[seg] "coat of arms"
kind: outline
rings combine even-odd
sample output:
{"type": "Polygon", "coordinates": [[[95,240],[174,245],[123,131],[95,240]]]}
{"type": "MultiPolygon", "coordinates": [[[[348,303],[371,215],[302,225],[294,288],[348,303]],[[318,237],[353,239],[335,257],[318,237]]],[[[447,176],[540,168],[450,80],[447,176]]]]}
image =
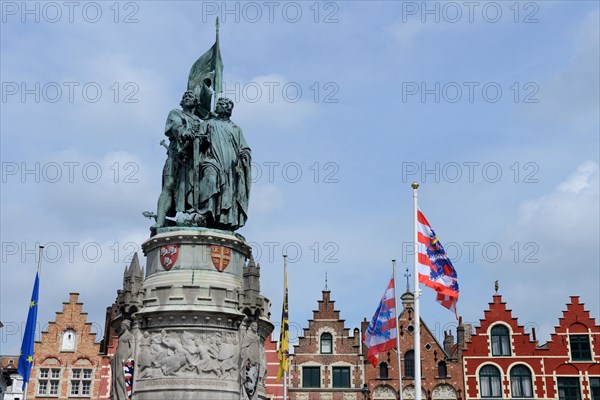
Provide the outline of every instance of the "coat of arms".
{"type": "Polygon", "coordinates": [[[211,245],[211,255],[212,261],[217,270],[220,272],[224,271],[228,266],[231,259],[231,249],[227,247],[219,246],[215,245],[211,245]]]}
{"type": "Polygon", "coordinates": [[[176,261],[178,257],[179,251],[179,244],[169,244],[167,245],[161,246],[160,251],[160,261],[162,266],[168,271],[172,268],[176,261]]]}

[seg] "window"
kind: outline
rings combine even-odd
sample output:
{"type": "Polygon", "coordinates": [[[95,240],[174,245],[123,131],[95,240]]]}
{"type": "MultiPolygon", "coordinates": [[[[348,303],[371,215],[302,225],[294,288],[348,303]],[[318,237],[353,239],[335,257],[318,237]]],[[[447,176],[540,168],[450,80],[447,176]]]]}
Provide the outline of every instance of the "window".
{"type": "Polygon", "coordinates": [[[42,368],[39,370],[38,385],[38,395],[54,396],[58,396],[59,383],[60,379],[60,369],[52,368],[53,369],[46,368],[42,368]]]}
{"type": "Polygon", "coordinates": [[[405,377],[410,378],[414,378],[414,350],[410,350],[405,353],[404,368],[404,373],[405,377]]]}
{"type": "Polygon", "coordinates": [[[320,344],[321,348],[320,349],[321,354],[332,354],[332,349],[333,339],[331,334],[327,332],[326,332],[321,335],[320,344]]]}
{"type": "Polygon", "coordinates": [[[382,379],[388,379],[388,364],[384,362],[381,362],[379,366],[379,378],[382,379]]]}
{"type": "Polygon", "coordinates": [[[590,384],[589,382],[591,398],[593,400],[600,400],[600,378],[589,378],[590,384]]]}
{"type": "Polygon", "coordinates": [[[350,388],[350,367],[332,367],[333,379],[333,388],[350,388]]]}
{"type": "Polygon", "coordinates": [[[512,368],[510,374],[510,383],[512,395],[513,398],[529,398],[533,397],[532,380],[531,374],[530,370],[526,367],[522,365],[517,365],[512,368]]]}
{"type": "Polygon", "coordinates": [[[487,365],[482,367],[479,373],[480,383],[480,392],[482,398],[502,398],[501,383],[501,378],[499,370],[495,366],[487,365]]]}
{"type": "Polygon", "coordinates": [[[580,400],[581,398],[579,383],[579,378],[573,377],[565,377],[561,378],[557,378],[559,396],[559,400],[580,400]]]}
{"type": "Polygon", "coordinates": [[[447,376],[447,366],[445,361],[440,361],[438,364],[438,377],[441,378],[446,378],[447,376]]]}
{"type": "Polygon", "coordinates": [[[508,328],[502,325],[497,325],[492,328],[491,332],[492,354],[494,356],[511,356],[510,343],[510,336],[508,328]]]}
{"type": "Polygon", "coordinates": [[[70,392],[72,396],[76,396],[89,397],[91,393],[91,389],[92,369],[73,369],[71,373],[71,383],[70,392]]]}
{"type": "Polygon", "coordinates": [[[575,361],[587,361],[592,360],[591,353],[590,344],[588,335],[570,335],[569,338],[571,353],[571,359],[575,361]]]}
{"type": "Polygon", "coordinates": [[[302,367],[302,372],[303,388],[320,388],[320,367],[302,367]]]}

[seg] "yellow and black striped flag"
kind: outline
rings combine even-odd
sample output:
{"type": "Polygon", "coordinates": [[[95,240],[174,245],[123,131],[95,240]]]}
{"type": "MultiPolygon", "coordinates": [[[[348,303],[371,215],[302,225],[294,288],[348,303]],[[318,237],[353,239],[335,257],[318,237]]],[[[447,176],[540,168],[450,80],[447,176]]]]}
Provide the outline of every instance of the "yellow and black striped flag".
{"type": "Polygon", "coordinates": [[[284,293],[283,302],[281,323],[279,344],[278,345],[278,352],[279,366],[278,370],[277,381],[281,379],[288,370],[289,364],[289,330],[288,307],[288,290],[287,267],[284,259],[284,293]]]}

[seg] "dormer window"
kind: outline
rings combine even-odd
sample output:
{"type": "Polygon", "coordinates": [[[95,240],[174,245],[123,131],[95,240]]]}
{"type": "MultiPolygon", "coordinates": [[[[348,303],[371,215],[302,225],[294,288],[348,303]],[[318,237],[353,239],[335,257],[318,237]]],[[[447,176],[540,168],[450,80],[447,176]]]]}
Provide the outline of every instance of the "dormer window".
{"type": "Polygon", "coordinates": [[[333,340],[331,333],[326,332],[321,335],[320,342],[320,350],[321,354],[332,354],[333,340]]]}
{"type": "Polygon", "coordinates": [[[502,325],[495,325],[491,330],[491,338],[492,356],[511,356],[510,338],[510,334],[508,328],[502,325]]]}
{"type": "Polygon", "coordinates": [[[592,360],[590,344],[589,337],[588,335],[569,335],[569,341],[571,353],[571,359],[574,361],[590,361],[592,360]]]}
{"type": "Polygon", "coordinates": [[[61,344],[61,351],[64,352],[73,352],[75,351],[76,343],[76,334],[74,330],[72,329],[67,329],[63,334],[61,344]]]}

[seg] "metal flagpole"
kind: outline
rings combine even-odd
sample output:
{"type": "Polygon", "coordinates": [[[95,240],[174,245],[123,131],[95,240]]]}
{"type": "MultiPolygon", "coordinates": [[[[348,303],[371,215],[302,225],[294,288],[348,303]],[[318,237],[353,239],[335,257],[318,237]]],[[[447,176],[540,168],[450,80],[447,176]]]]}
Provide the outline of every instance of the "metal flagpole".
{"type": "Polygon", "coordinates": [[[417,227],[418,219],[418,197],[417,190],[419,186],[418,182],[413,182],[411,186],[413,190],[413,223],[414,245],[414,328],[414,366],[415,400],[422,400],[421,389],[421,364],[420,331],[420,308],[419,304],[420,298],[419,277],[418,266],[418,231],[417,227]]]}
{"type": "MultiPolygon", "coordinates": [[[[41,265],[43,254],[43,252],[44,246],[39,246],[39,254],[37,271],[38,279],[40,278],[41,274],[41,265]]],[[[26,382],[25,385],[23,393],[23,400],[27,400],[27,395],[29,384],[30,383],[26,382]]]]}
{"type": "MultiPolygon", "coordinates": [[[[284,258],[284,296],[285,296],[285,292],[287,289],[287,254],[283,256],[284,258]]],[[[287,400],[287,370],[284,370],[284,374],[283,378],[284,380],[283,395],[283,400],[287,400]]],[[[289,322],[289,307],[288,309],[288,315],[287,317],[289,322]]],[[[288,345],[288,355],[289,353],[289,343],[288,345]]],[[[281,326],[281,329],[284,329],[284,326],[281,326]]],[[[284,297],[284,303],[286,300],[284,297]]],[[[289,369],[289,365],[288,363],[288,367],[289,369]]],[[[288,339],[289,341],[289,336],[288,339]]]]}
{"type": "Polygon", "coordinates": [[[394,297],[396,313],[396,324],[397,322],[396,331],[396,337],[397,359],[398,370],[399,386],[399,400],[402,400],[402,380],[401,357],[401,352],[398,326],[399,322],[399,317],[398,313],[399,307],[397,292],[396,273],[396,260],[392,260],[393,269],[394,289],[394,297]]]}

